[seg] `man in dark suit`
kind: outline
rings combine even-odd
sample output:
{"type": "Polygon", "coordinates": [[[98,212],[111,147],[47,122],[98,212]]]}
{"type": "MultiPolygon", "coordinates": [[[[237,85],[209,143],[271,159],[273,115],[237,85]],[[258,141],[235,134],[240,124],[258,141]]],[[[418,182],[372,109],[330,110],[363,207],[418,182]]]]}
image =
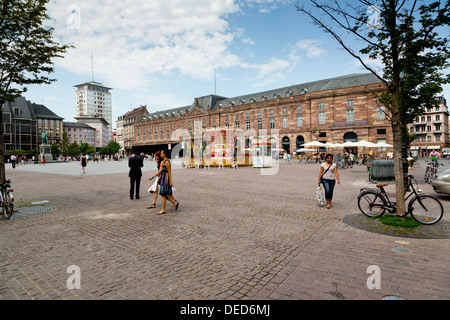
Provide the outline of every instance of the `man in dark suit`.
{"type": "Polygon", "coordinates": [[[141,167],[143,167],[143,160],[141,157],[137,156],[133,153],[129,160],[128,166],[130,167],[129,173],[130,183],[130,199],[134,199],[133,198],[134,191],[136,191],[135,196],[136,194],[136,199],[140,199],[139,195],[140,189],[140,183],[142,175],[141,167]]]}

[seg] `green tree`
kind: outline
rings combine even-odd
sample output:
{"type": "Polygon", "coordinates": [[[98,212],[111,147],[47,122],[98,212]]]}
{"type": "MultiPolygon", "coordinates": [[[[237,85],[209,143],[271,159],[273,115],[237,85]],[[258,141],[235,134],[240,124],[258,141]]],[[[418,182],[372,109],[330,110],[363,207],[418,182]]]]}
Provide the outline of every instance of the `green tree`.
{"type": "Polygon", "coordinates": [[[79,144],[78,146],[77,142],[73,142],[75,143],[70,144],[67,149],[67,155],[70,156],[75,156],[79,154],[79,144]]]}
{"type": "Polygon", "coordinates": [[[88,154],[95,153],[95,148],[87,143],[88,142],[84,142],[80,144],[79,148],[79,152],[82,154],[88,154]]]}
{"type": "Polygon", "coordinates": [[[54,144],[51,144],[51,152],[54,158],[55,158],[59,157],[60,153],[60,149],[58,145],[54,144]]]}
{"type": "Polygon", "coordinates": [[[120,144],[113,140],[111,140],[108,144],[107,146],[101,148],[99,151],[100,154],[106,154],[110,155],[118,153],[118,152],[121,148],[120,144]]]}
{"type": "MultiPolygon", "coordinates": [[[[35,84],[48,84],[55,80],[46,76],[54,71],[52,59],[62,56],[69,47],[57,43],[52,37],[53,29],[44,25],[45,21],[49,20],[45,7],[49,0],[0,0],[0,108],[6,102],[12,102],[27,90],[27,86],[35,84]]],[[[0,126],[0,181],[4,181],[5,174],[3,131],[3,125],[0,126]]],[[[0,124],[2,123],[2,113],[0,109],[0,124]]]]}
{"type": "Polygon", "coordinates": [[[67,156],[68,154],[67,152],[69,144],[69,140],[68,137],[67,132],[64,131],[61,138],[60,143],[61,148],[61,152],[63,156],[67,156]]]}
{"type": "Polygon", "coordinates": [[[342,48],[359,61],[363,67],[373,73],[385,86],[385,91],[377,96],[378,102],[387,108],[387,114],[391,122],[393,133],[397,213],[401,217],[406,211],[404,198],[405,186],[405,171],[407,174],[407,149],[411,140],[406,126],[418,115],[423,114],[425,108],[439,105],[437,94],[442,93],[442,85],[450,82],[450,75],[446,75],[441,72],[449,67],[449,46],[448,27],[450,23],[450,1],[430,1],[419,6],[418,1],[381,0],[377,1],[360,0],[348,5],[342,1],[299,0],[296,5],[296,9],[310,18],[312,22],[334,38],[342,48]],[[351,38],[356,38],[364,46],[359,48],[359,52],[354,50],[350,44],[351,38]],[[382,62],[382,69],[378,70],[366,61],[367,56],[371,61],[378,60],[382,62]]]}
{"type": "Polygon", "coordinates": [[[113,140],[112,140],[107,144],[109,145],[107,145],[111,152],[111,154],[115,154],[118,153],[121,148],[120,144],[117,142],[113,140]]]}

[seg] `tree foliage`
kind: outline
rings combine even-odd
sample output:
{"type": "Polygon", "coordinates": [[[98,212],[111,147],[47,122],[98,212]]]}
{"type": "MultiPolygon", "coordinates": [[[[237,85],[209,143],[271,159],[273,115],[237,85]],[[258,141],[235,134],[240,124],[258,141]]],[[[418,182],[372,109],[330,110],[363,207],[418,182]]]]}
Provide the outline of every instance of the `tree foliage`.
{"type": "MultiPolygon", "coordinates": [[[[49,0],[0,0],[0,108],[7,101],[12,102],[18,97],[27,91],[27,86],[38,84],[48,84],[54,81],[48,75],[54,72],[53,63],[53,58],[62,58],[69,46],[59,44],[53,37],[53,28],[44,25],[50,19],[46,12],[46,6],[49,0]]],[[[0,126],[0,181],[5,179],[3,132],[3,126],[0,126]]],[[[2,123],[2,115],[0,111],[0,123],[2,123]]]]}
{"type": "Polygon", "coordinates": [[[113,140],[111,140],[108,144],[107,146],[103,147],[99,150],[99,153],[102,154],[112,155],[118,153],[121,147],[119,143],[113,140]]]}

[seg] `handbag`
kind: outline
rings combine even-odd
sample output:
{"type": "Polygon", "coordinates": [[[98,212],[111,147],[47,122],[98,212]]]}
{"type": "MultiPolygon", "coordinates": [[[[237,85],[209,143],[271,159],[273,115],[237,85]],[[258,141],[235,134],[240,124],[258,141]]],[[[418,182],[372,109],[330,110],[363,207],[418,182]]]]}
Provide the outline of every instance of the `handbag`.
{"type": "Polygon", "coordinates": [[[148,190],[148,192],[154,194],[152,193],[156,192],[158,183],[158,179],[156,179],[154,183],[152,185],[148,190]]]}
{"type": "Polygon", "coordinates": [[[162,196],[165,196],[172,195],[172,187],[171,187],[168,185],[162,185],[160,186],[160,190],[159,194],[162,196]]]}
{"type": "Polygon", "coordinates": [[[318,201],[320,206],[323,206],[324,204],[324,196],[322,187],[319,185],[318,187],[317,185],[316,193],[316,197],[318,201]]]}

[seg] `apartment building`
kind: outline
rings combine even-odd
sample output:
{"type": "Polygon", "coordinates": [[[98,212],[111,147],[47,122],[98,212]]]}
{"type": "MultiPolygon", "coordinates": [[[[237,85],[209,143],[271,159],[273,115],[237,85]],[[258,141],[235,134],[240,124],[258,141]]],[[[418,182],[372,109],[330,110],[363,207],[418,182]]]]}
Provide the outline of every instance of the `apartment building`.
{"type": "Polygon", "coordinates": [[[413,123],[409,125],[410,133],[416,135],[416,140],[411,143],[411,150],[417,150],[421,153],[429,153],[434,149],[441,150],[449,145],[450,141],[449,136],[449,113],[445,98],[440,96],[440,103],[438,107],[428,108],[423,115],[417,117],[413,123]]]}

